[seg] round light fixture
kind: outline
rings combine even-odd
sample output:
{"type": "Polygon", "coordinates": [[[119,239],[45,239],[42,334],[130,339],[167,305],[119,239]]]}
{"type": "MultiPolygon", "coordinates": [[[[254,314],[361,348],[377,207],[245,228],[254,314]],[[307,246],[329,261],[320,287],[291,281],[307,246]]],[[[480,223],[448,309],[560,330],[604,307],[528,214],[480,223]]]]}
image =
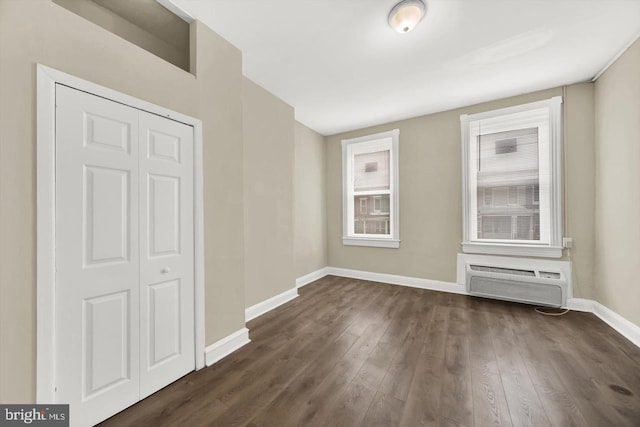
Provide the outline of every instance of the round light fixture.
{"type": "Polygon", "coordinates": [[[394,30],[400,33],[408,33],[421,21],[425,14],[426,7],[424,2],[421,0],[403,0],[398,3],[392,8],[388,17],[388,23],[394,30]]]}

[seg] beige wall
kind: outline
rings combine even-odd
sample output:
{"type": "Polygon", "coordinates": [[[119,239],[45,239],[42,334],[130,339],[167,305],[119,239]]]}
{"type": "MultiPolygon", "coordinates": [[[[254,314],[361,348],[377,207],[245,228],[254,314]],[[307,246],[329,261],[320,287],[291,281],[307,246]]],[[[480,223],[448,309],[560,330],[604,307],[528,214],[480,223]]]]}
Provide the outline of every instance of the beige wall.
{"type": "Polygon", "coordinates": [[[596,274],[597,300],[634,323],[640,326],[640,281],[638,277],[638,264],[640,257],[640,41],[636,41],[595,83],[596,187],[595,233],[596,239],[596,274]]]}
{"type": "Polygon", "coordinates": [[[245,306],[249,307],[295,287],[293,248],[293,173],[294,151],[294,113],[293,108],[248,79],[244,78],[243,83],[244,170],[245,256],[245,306]]]}
{"type": "MultiPolygon", "coordinates": [[[[52,0],[56,3],[94,23],[166,60],[189,72],[189,52],[188,37],[186,41],[181,33],[184,25],[188,36],[188,23],[181,22],[182,26],[174,21],[165,20],[162,26],[165,33],[170,33],[174,35],[174,41],[168,38],[162,39],[140,27],[128,20],[92,0],[52,0]]],[[[142,7],[157,15],[170,14],[161,5],[150,0],[143,0],[147,3],[142,7]]],[[[112,3],[111,6],[118,6],[118,3],[112,3]]],[[[142,0],[136,0],[139,4],[142,0]]]]}
{"type": "Polygon", "coordinates": [[[573,238],[573,244],[571,250],[565,250],[565,258],[573,260],[573,281],[574,297],[592,299],[596,297],[594,282],[594,267],[595,245],[594,233],[595,209],[595,179],[594,96],[594,84],[584,83],[564,87],[563,121],[564,181],[564,235],[573,238]]]}
{"type": "Polygon", "coordinates": [[[593,84],[580,84],[495,101],[332,136],[326,139],[328,262],[331,266],[452,282],[456,281],[456,255],[460,250],[462,236],[460,116],[549,98],[553,96],[564,95],[565,150],[567,154],[565,161],[566,193],[570,195],[565,202],[567,216],[565,229],[574,240],[573,259],[580,268],[575,292],[578,296],[591,298],[593,285],[590,267],[593,263],[593,154],[593,84]],[[400,214],[400,234],[401,244],[399,249],[342,246],[341,140],[394,129],[400,128],[399,150],[400,214]]]}
{"type": "Polygon", "coordinates": [[[295,126],[294,217],[295,231],[295,276],[300,277],[327,266],[326,223],[325,159],[324,137],[296,121],[295,126]]]}
{"type": "MultiPolygon", "coordinates": [[[[199,22],[194,22],[191,28],[194,53],[191,57],[196,74],[196,86],[190,102],[197,102],[199,119],[203,120],[203,133],[204,205],[206,285],[205,289],[206,345],[210,344],[244,327],[244,229],[242,96],[242,60],[240,51],[199,22]]],[[[182,88],[178,85],[170,85],[176,91],[182,88]]]]}
{"type": "Polygon", "coordinates": [[[40,63],[122,92],[203,120],[205,181],[206,343],[210,344],[244,326],[242,153],[241,52],[199,23],[195,23],[192,31],[197,39],[196,77],[47,0],[0,0],[0,243],[0,402],[27,402],[35,400],[36,317],[36,64],[40,63]]]}

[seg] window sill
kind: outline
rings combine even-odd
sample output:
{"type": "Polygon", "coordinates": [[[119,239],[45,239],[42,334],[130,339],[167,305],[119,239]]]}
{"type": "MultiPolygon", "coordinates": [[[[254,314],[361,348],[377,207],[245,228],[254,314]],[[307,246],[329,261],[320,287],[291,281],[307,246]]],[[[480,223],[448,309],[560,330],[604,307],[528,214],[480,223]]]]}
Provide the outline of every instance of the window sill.
{"type": "Polygon", "coordinates": [[[362,238],[354,237],[343,237],[343,245],[348,246],[364,246],[369,247],[392,248],[399,248],[400,244],[400,240],[388,239],[362,238]]]}
{"type": "Polygon", "coordinates": [[[563,254],[563,247],[558,247],[531,245],[513,245],[497,243],[488,243],[462,242],[462,248],[464,253],[488,254],[497,255],[529,256],[536,257],[561,258],[563,254]]]}

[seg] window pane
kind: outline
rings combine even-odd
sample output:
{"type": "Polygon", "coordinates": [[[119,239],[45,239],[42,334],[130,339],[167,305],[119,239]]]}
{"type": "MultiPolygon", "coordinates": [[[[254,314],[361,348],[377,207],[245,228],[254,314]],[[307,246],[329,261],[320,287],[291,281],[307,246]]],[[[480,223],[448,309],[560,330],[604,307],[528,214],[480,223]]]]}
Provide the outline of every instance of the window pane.
{"type": "Polygon", "coordinates": [[[510,188],[508,187],[494,187],[490,189],[493,193],[492,202],[492,206],[496,206],[503,207],[508,204],[508,196],[510,188]]]}
{"type": "Polygon", "coordinates": [[[535,236],[535,232],[539,233],[539,228],[535,231],[533,226],[535,221],[539,222],[539,213],[532,216],[517,216],[517,234],[516,238],[520,240],[533,240],[533,236],[535,236]]]}
{"type": "Polygon", "coordinates": [[[354,204],[355,208],[354,219],[354,234],[373,234],[390,235],[390,195],[386,194],[374,195],[362,195],[354,196],[354,204]],[[362,209],[363,206],[368,208],[362,209]]]}
{"type": "Polygon", "coordinates": [[[478,232],[486,239],[510,239],[512,227],[511,222],[511,216],[488,216],[487,215],[478,218],[479,224],[481,224],[481,231],[478,232]]]}
{"type": "Polygon", "coordinates": [[[389,190],[390,186],[390,154],[389,150],[385,150],[371,153],[358,154],[354,156],[354,192],[377,190],[389,190]]]}
{"type": "Polygon", "coordinates": [[[538,127],[481,135],[477,141],[478,162],[477,167],[477,200],[481,201],[477,210],[479,239],[531,240],[540,240],[540,222],[538,197],[539,191],[538,127]]]}
{"type": "Polygon", "coordinates": [[[359,203],[360,201],[360,213],[363,214],[367,214],[368,212],[368,200],[365,198],[360,198],[359,203]]]}

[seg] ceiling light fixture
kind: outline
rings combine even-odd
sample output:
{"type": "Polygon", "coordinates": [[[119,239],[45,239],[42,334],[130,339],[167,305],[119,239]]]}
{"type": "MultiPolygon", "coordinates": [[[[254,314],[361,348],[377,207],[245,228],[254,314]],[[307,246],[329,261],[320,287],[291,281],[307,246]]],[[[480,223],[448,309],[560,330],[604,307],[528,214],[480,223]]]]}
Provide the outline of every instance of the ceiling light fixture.
{"type": "Polygon", "coordinates": [[[425,14],[426,9],[425,4],[422,0],[403,0],[398,3],[392,8],[388,17],[388,22],[391,27],[392,28],[399,33],[408,33],[421,21],[425,14]]]}

